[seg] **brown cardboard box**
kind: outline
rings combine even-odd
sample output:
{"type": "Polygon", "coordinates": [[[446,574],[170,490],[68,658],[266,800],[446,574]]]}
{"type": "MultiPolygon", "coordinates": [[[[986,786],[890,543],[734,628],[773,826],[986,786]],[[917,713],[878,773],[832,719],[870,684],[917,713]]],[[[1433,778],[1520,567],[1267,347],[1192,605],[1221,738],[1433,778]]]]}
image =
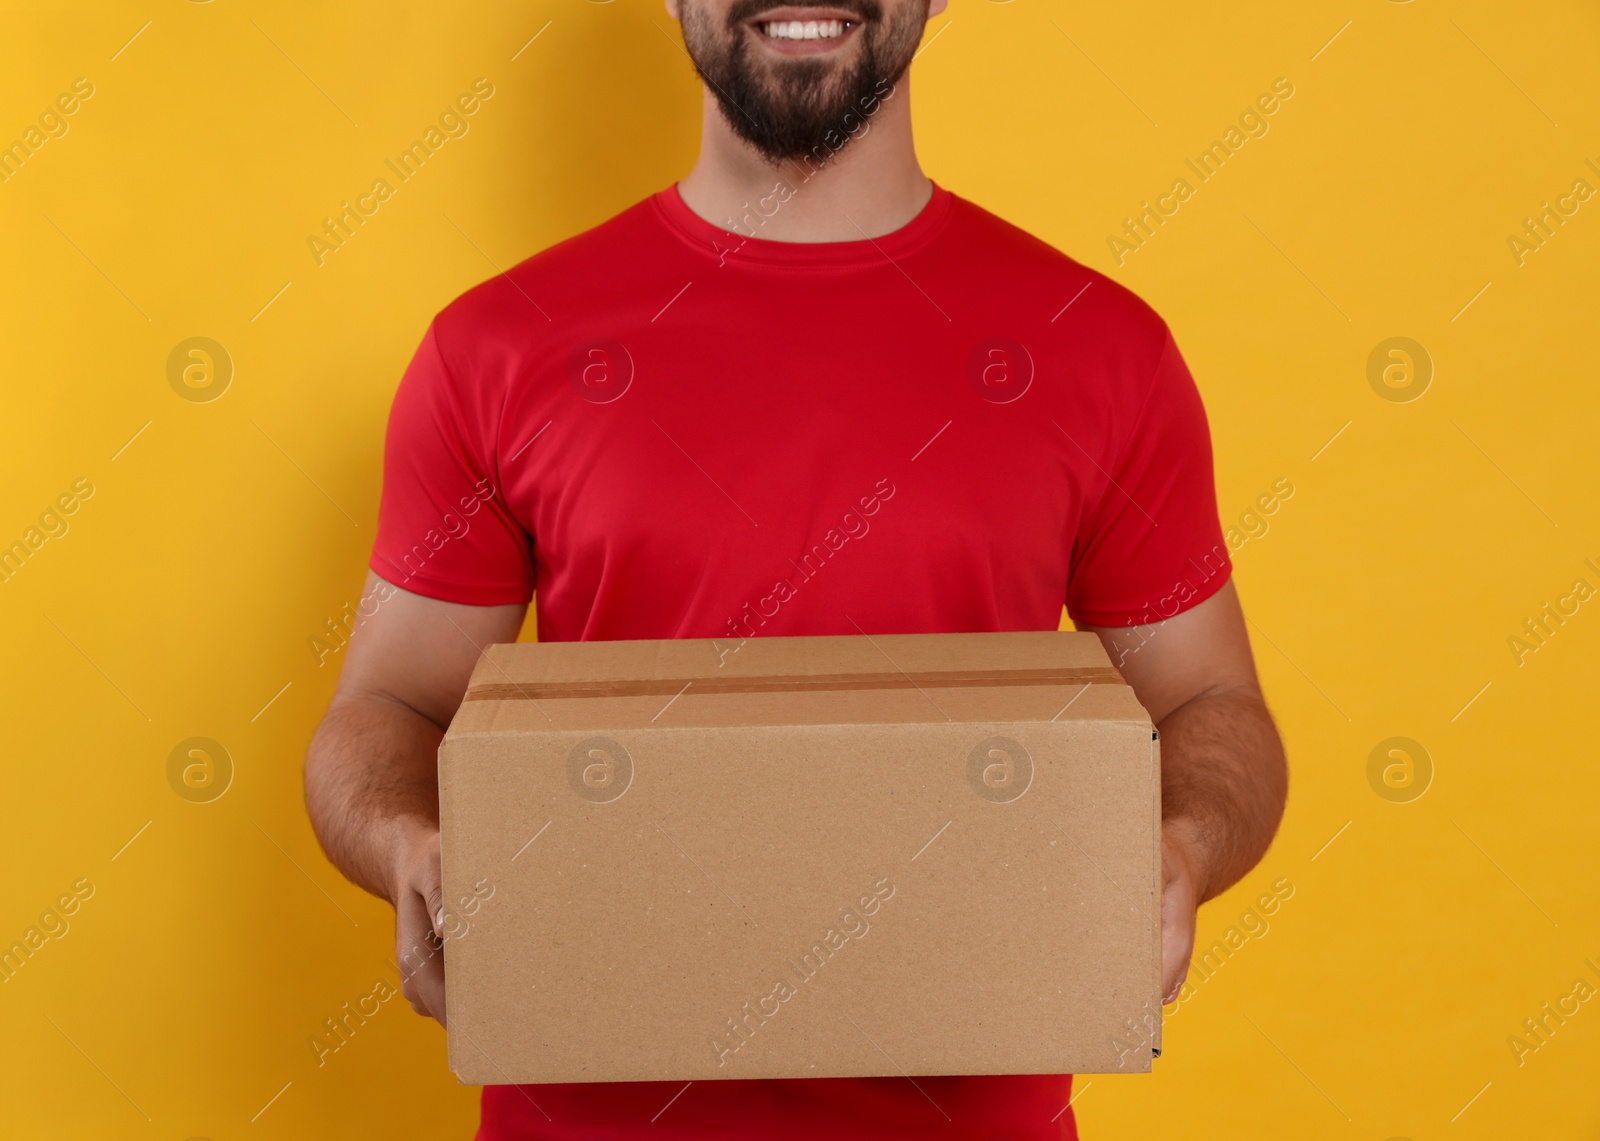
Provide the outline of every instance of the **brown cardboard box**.
{"type": "Polygon", "coordinates": [[[1159,761],[1153,725],[1092,634],[1018,632],[498,645],[486,650],[439,752],[450,1066],[464,1083],[507,1083],[1147,1071],[1160,1044],[1159,761]]]}

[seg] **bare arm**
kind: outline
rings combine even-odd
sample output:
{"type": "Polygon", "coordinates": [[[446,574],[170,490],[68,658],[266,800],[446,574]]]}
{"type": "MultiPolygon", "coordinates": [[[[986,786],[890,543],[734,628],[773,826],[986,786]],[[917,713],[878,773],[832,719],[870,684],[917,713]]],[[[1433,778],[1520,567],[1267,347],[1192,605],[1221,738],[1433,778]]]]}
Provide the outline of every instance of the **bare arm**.
{"type": "Polygon", "coordinates": [[[329,859],[359,886],[390,901],[396,908],[397,952],[404,992],[416,1010],[444,1021],[443,971],[438,949],[443,936],[438,844],[437,747],[463,696],[481,646],[516,640],[526,606],[477,607],[446,603],[403,591],[369,574],[364,596],[380,600],[376,611],[354,629],[334,697],[310,744],[305,767],[306,802],[313,827],[329,859]]]}
{"type": "Polygon", "coordinates": [[[1161,732],[1163,822],[1163,974],[1165,999],[1171,1001],[1186,976],[1193,945],[1196,907],[1241,879],[1264,856],[1281,819],[1287,791],[1287,771],[1282,745],[1260,691],[1243,615],[1231,581],[1214,596],[1165,622],[1128,628],[1093,628],[1161,732]]]}

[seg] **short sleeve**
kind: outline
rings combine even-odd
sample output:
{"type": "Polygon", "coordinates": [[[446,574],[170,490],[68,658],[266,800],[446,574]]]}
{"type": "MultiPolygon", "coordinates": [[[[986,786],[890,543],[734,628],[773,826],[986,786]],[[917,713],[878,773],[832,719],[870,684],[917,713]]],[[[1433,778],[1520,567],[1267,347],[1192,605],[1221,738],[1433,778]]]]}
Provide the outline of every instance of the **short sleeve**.
{"type": "Polygon", "coordinates": [[[1072,552],[1066,603],[1069,615],[1078,626],[1116,627],[1160,622],[1210,597],[1228,581],[1232,567],[1218,518],[1208,423],[1198,390],[1169,332],[1153,377],[1121,449],[1100,469],[1100,490],[1083,514],[1072,552]]]}
{"type": "Polygon", "coordinates": [[[484,428],[489,418],[458,385],[441,352],[436,325],[431,325],[401,380],[390,411],[384,446],[383,475],[377,534],[369,564],[375,574],[401,589],[448,602],[485,606],[529,602],[534,584],[530,537],[513,516],[498,480],[484,428]]]}

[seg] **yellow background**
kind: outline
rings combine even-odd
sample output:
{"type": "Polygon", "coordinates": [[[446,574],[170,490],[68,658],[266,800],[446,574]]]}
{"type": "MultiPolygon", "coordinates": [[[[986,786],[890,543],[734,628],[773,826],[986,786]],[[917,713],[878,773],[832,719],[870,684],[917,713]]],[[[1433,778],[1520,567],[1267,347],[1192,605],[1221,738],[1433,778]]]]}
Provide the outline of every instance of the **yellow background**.
{"type": "MultiPolygon", "coordinates": [[[[1296,490],[1235,555],[1265,686],[1288,743],[1294,777],[1284,829],[1256,875],[1201,913],[1202,943],[1216,939],[1275,878],[1295,885],[1265,936],[1251,939],[1171,1015],[1156,1076],[1083,1078],[1077,1104],[1086,1137],[1593,1138],[1600,1136],[1600,1003],[1589,1002],[1520,1065],[1507,1039],[1600,962],[1594,834],[1600,598],[1587,603],[1519,666],[1506,640],[1600,561],[1594,352],[1600,200],[1590,201],[1519,267],[1506,238],[1600,160],[1600,11],[1577,0],[1508,7],[1483,0],[1128,5],[960,0],[932,24],[913,82],[920,153],[931,176],[1134,288],[1169,319],[1208,401],[1225,523],[1285,478],[1296,490]],[[1281,76],[1295,96],[1122,267],[1106,240],[1281,76]],[[1392,335],[1420,341],[1436,370],[1419,400],[1382,400],[1367,381],[1368,353],[1392,335]],[[1394,735],[1421,742],[1435,770],[1421,799],[1394,804],[1367,782],[1368,753],[1394,735]]],[[[96,92],[0,191],[6,267],[0,275],[0,542],[16,540],[81,476],[96,492],[0,591],[7,775],[0,843],[0,938],[9,943],[82,876],[96,893],[0,992],[0,1133],[27,1138],[469,1136],[477,1098],[447,1073],[443,1033],[394,1000],[321,1068],[306,1041],[325,1019],[393,975],[389,908],[346,884],[321,855],[302,811],[300,760],[341,658],[319,667],[307,640],[358,596],[378,502],[381,431],[392,390],[430,315],[465,288],[551,243],[595,224],[687,171],[697,147],[698,87],[661,6],[646,0],[456,5],[140,2],[4,5],[0,142],[21,134],[80,75],[96,92]],[[456,138],[320,268],[305,240],[480,76],[497,91],[456,138]],[[192,735],[221,741],[237,768],[227,794],[207,805],[183,801],[167,783],[167,753],[192,735]],[[168,352],[192,335],[225,345],[236,376],[215,403],[181,400],[165,378],[168,352]]]]}

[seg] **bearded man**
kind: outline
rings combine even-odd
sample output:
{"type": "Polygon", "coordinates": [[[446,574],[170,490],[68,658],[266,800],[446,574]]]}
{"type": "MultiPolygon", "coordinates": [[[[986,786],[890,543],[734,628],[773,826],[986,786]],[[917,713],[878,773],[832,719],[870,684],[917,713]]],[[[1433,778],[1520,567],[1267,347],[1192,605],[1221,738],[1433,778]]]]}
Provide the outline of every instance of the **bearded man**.
{"type": "MultiPolygon", "coordinates": [[[[382,601],[351,639],[338,689],[306,758],[307,806],[327,854],[354,882],[394,903],[404,992],[416,1011],[445,1022],[436,753],[482,646],[515,640],[533,600],[540,640],[707,638],[731,654],[750,636],[1058,629],[1062,613],[1098,634],[1162,733],[1163,972],[1169,1001],[1186,975],[1198,905],[1240,879],[1263,855],[1282,813],[1286,782],[1282,749],[1260,691],[1216,511],[1210,440],[1199,394],[1165,322],[1127,290],[927,178],[914,155],[907,72],[928,21],[946,0],[854,0],[824,7],[779,6],[766,0],[666,0],[704,86],[701,154],[686,178],[467,292],[435,316],[397,390],[390,416],[368,594],[382,601]]],[[[1070,1075],[486,1086],[478,1139],[1075,1138],[1070,1075]]]]}

